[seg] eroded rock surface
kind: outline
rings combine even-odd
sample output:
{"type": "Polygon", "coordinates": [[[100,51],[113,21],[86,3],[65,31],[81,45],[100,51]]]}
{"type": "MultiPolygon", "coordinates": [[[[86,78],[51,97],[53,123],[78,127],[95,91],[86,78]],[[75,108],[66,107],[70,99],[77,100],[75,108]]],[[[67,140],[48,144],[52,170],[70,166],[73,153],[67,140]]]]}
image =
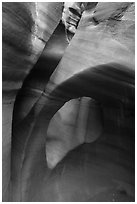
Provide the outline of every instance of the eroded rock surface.
{"type": "MultiPolygon", "coordinates": [[[[27,96],[25,100],[27,108],[23,108],[23,102],[16,110],[24,111],[20,118],[19,124],[15,116],[15,124],[13,120],[11,163],[10,201],[65,201],[134,201],[134,83],[134,8],[134,4],[125,2],[113,3],[108,2],[104,3],[99,2],[96,6],[91,3],[85,4],[85,8],[81,14],[81,18],[74,36],[66,49],[56,69],[48,80],[39,84],[40,91],[33,101],[30,96],[27,103],[27,96]],[[89,106],[89,101],[93,102],[96,107],[89,106]]],[[[59,22],[62,9],[62,4],[58,3],[23,4],[17,3],[14,8],[22,5],[24,10],[21,11],[30,13],[31,18],[30,22],[35,26],[37,21],[41,27],[37,31],[38,39],[43,47],[46,42],[59,22]],[[52,16],[56,16],[54,24],[43,21],[43,15],[45,20],[52,18],[52,16]],[[40,18],[34,19],[35,13],[40,12],[40,18]],[[52,32],[48,33],[51,27],[52,32]],[[42,14],[44,10],[46,15],[42,14]]],[[[41,48],[33,53],[31,48],[37,47],[37,43],[33,45],[31,38],[32,33],[27,31],[29,34],[24,38],[19,35],[24,46],[31,42],[29,49],[23,53],[17,52],[21,58],[29,60],[34,64],[38,58],[41,48]]],[[[13,105],[11,107],[3,106],[5,121],[9,121],[6,127],[10,132],[8,134],[11,139],[11,129],[13,105]]],[[[4,91],[6,87],[10,97],[14,92],[13,75],[9,76],[5,74],[7,78],[7,82],[3,84],[4,91]]],[[[15,53],[11,51],[21,48],[12,43],[11,49],[5,49],[8,43],[6,42],[3,47],[5,47],[3,65],[13,58],[9,58],[7,51],[11,55],[15,53]]],[[[10,139],[8,139],[6,130],[3,135],[8,145],[4,145],[4,149],[10,156],[10,139]]],[[[24,79],[22,76],[18,83],[14,83],[17,91],[20,89],[24,79]]],[[[8,185],[10,177],[10,171],[4,175],[7,179],[4,185],[8,185]]],[[[32,89],[37,87],[35,83],[31,83],[32,87],[28,90],[32,93],[32,99],[34,96],[32,89]]],[[[4,20],[9,19],[10,12],[4,11],[4,20]]],[[[18,28],[18,18],[14,17],[17,22],[9,24],[18,28]]],[[[4,187],[4,200],[7,199],[6,191],[8,187],[4,187]]],[[[3,33],[6,37],[9,35],[5,28],[3,33]]],[[[57,52],[52,55],[53,59],[57,57],[57,52]]],[[[7,161],[10,168],[10,163],[8,159],[4,161],[7,161]]],[[[8,95],[4,92],[4,99],[8,95]]],[[[14,102],[16,94],[14,94],[13,100],[14,102]]],[[[3,21],[5,26],[8,22],[3,21]]],[[[9,3],[3,6],[6,8],[9,3]]],[[[17,63],[22,63],[17,59],[17,63]]],[[[8,98],[8,103],[12,102],[8,98]]],[[[14,68],[12,61],[11,67],[14,68]]],[[[26,68],[27,64],[23,63],[26,68]]],[[[3,157],[5,160],[5,153],[3,157]]]]}

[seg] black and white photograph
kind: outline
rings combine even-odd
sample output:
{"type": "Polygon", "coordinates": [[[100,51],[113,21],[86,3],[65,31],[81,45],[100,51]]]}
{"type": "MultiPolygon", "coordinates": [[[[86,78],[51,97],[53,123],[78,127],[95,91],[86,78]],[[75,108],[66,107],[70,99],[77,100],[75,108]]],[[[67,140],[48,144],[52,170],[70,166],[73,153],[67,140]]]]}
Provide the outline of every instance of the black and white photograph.
{"type": "Polygon", "coordinates": [[[38,1],[23,2],[19,1],[1,1],[2,9],[2,183],[2,202],[135,202],[135,1],[120,1],[78,2],[70,1],[66,2],[38,1]]]}

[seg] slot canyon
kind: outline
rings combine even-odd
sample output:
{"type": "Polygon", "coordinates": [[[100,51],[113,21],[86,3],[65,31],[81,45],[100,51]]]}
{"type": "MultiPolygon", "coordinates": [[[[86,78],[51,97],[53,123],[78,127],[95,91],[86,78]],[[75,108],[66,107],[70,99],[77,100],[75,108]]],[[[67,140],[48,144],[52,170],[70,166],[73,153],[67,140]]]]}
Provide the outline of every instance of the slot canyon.
{"type": "Polygon", "coordinates": [[[135,2],[2,2],[2,9],[2,196],[3,202],[135,202],[135,197],[135,2]]]}

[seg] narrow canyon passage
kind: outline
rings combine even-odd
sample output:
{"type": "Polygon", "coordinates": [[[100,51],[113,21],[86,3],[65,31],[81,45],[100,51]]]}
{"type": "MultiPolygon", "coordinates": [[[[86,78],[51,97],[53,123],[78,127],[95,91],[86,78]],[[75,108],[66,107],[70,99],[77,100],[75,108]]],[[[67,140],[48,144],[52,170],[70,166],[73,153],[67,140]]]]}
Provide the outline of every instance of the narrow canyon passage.
{"type": "Polygon", "coordinates": [[[3,85],[3,102],[2,106],[3,128],[3,163],[3,201],[14,202],[115,202],[135,202],[135,92],[134,49],[135,45],[134,38],[134,27],[135,23],[134,16],[134,3],[88,2],[74,2],[69,4],[61,2],[36,2],[28,3],[12,2],[3,4],[3,85]]]}

